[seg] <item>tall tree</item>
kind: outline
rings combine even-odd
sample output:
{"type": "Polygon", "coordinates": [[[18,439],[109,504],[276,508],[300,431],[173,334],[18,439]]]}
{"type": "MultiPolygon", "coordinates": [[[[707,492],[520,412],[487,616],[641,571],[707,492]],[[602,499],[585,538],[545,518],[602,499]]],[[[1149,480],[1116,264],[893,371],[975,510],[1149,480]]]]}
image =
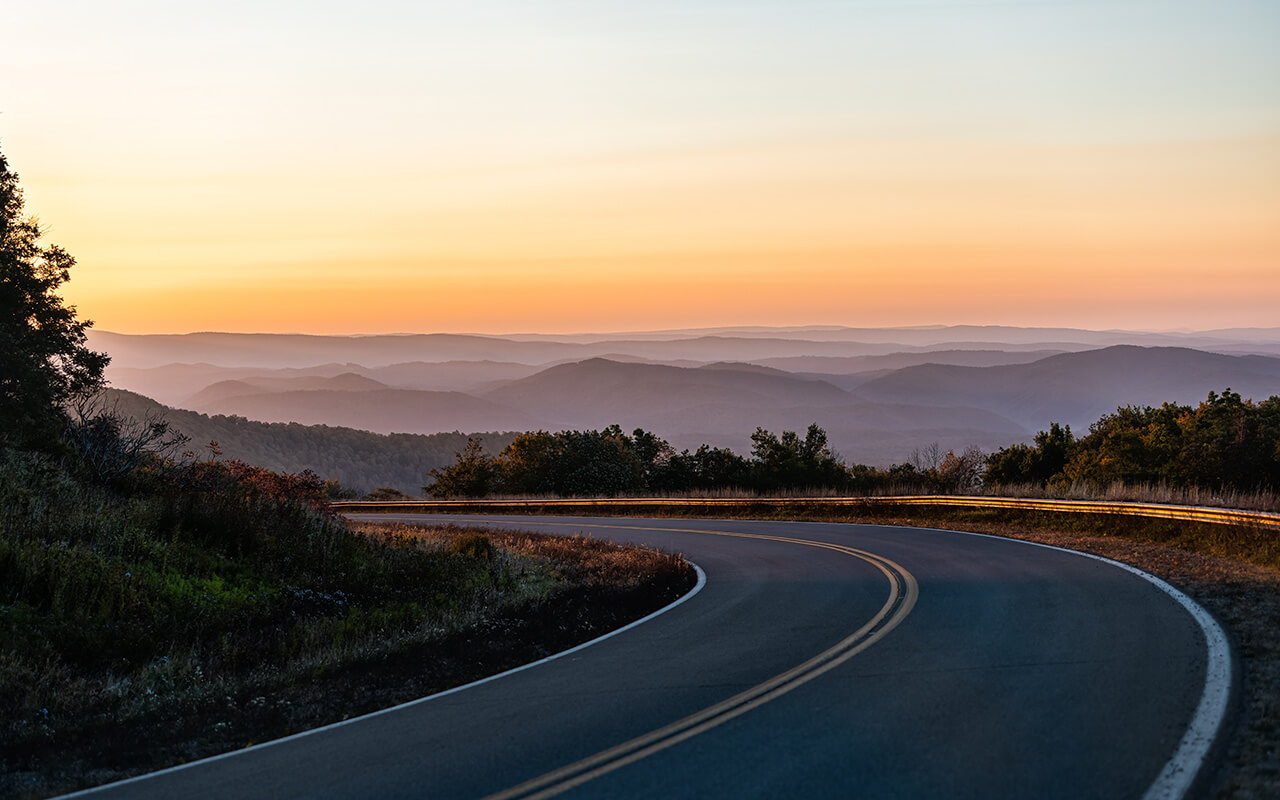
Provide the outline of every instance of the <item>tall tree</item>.
{"type": "Polygon", "coordinates": [[[830,449],[826,431],[815,423],[809,426],[803,439],[794,431],[783,431],[781,438],[759,426],[751,437],[753,460],[751,465],[756,488],[763,490],[818,488],[843,488],[849,481],[850,473],[830,449]]]}
{"type": "Polygon", "coordinates": [[[447,467],[430,470],[429,477],[433,479],[432,483],[423,487],[424,491],[437,498],[463,497],[485,497],[494,489],[498,476],[498,471],[493,459],[484,452],[481,439],[477,437],[469,437],[464,450],[456,453],[456,463],[447,467]]]}
{"type": "Polygon", "coordinates": [[[85,343],[90,321],[77,319],[75,307],[65,305],[55,292],[68,278],[75,259],[58,245],[41,245],[43,232],[36,218],[23,215],[23,198],[17,174],[10,170],[6,158],[0,153],[0,443],[29,446],[47,446],[54,441],[65,417],[64,405],[72,399],[94,393],[104,385],[103,373],[109,357],[88,349],[85,343]]]}

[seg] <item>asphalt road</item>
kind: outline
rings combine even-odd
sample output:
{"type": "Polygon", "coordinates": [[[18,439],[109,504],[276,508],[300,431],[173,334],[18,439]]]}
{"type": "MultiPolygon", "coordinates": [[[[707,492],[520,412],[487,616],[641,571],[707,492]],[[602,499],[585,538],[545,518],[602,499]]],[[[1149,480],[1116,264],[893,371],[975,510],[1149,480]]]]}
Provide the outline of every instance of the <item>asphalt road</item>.
{"type": "Polygon", "coordinates": [[[1134,574],[1098,560],[1009,540],[937,531],[876,526],[704,520],[638,520],[503,516],[487,521],[553,532],[581,532],[683,552],[705,571],[706,583],[688,600],[631,629],[561,657],[487,682],[311,733],[92,791],[96,797],[379,798],[587,797],[1106,798],[1177,796],[1188,782],[1167,769],[1195,721],[1203,727],[1206,678],[1214,666],[1199,622],[1168,594],[1134,574]]]}

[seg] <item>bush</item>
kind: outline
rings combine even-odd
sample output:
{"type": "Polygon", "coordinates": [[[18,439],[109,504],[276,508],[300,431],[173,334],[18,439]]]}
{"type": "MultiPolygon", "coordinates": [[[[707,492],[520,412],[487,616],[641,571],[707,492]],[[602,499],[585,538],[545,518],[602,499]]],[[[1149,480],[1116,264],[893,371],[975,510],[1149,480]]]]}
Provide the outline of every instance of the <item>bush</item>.
{"type": "Polygon", "coordinates": [[[69,714],[109,714],[123,696],[140,703],[158,680],[178,692],[181,671],[199,663],[204,680],[234,683],[269,665],[285,672],[333,648],[338,629],[345,647],[375,649],[393,632],[437,630],[449,608],[476,608],[478,593],[491,591],[500,576],[493,572],[493,547],[484,536],[462,538],[455,554],[442,554],[411,539],[376,539],[357,534],[325,509],[325,483],[312,474],[284,475],[235,462],[165,463],[153,458],[108,486],[88,479],[83,472],[47,454],[0,449],[0,729],[0,739],[24,740],[39,733],[33,724],[35,710],[48,708],[47,725],[72,724],[69,714]],[[34,673],[63,676],[50,685],[30,683],[34,673]]]}
{"type": "Polygon", "coordinates": [[[465,533],[458,536],[451,541],[448,548],[449,552],[458,555],[464,555],[474,559],[486,561],[492,559],[494,552],[494,548],[488,536],[480,533],[465,533]]]}

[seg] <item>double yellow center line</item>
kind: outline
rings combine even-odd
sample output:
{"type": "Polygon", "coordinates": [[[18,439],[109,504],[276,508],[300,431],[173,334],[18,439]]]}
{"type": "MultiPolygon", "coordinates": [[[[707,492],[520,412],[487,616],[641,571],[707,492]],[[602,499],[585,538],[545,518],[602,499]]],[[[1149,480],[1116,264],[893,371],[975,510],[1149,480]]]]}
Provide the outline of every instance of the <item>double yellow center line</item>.
{"type": "MultiPolygon", "coordinates": [[[[870,620],[832,647],[780,674],[723,701],[656,730],[489,796],[484,800],[537,800],[549,798],[696,736],[781,696],[836,667],[876,643],[902,622],[911,611],[918,598],[918,585],[911,573],[895,562],[872,553],[843,545],[807,539],[727,531],[612,525],[590,525],[596,528],[710,535],[781,542],[829,550],[860,559],[874,566],[885,575],[891,585],[888,600],[870,620]]],[[[582,524],[537,522],[536,524],[583,528],[582,524]]]]}

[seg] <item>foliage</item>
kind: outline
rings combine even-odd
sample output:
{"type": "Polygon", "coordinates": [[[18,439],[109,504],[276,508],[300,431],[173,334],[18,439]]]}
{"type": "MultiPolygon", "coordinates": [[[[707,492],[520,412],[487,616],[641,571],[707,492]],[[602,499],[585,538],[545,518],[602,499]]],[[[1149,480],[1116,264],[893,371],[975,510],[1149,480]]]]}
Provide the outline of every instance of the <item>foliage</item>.
{"type": "Polygon", "coordinates": [[[1016,483],[1046,483],[1063,470],[1076,442],[1069,426],[1063,426],[1053,421],[1048,431],[1041,431],[1035,437],[1033,445],[1019,443],[999,450],[989,456],[984,481],[995,484],[1016,483]]]}
{"type": "Polygon", "coordinates": [[[780,437],[758,426],[751,438],[754,461],[752,465],[754,487],[765,491],[796,487],[836,487],[848,483],[848,472],[829,448],[826,432],[816,424],[810,424],[803,440],[793,431],[784,431],[780,437]]]}
{"type": "Polygon", "coordinates": [[[1210,392],[1206,400],[1194,407],[1170,403],[1155,407],[1124,406],[1094,422],[1087,435],[1079,439],[1055,425],[1037,436],[1034,447],[1023,445],[1003,449],[992,456],[985,475],[989,483],[1084,484],[1103,489],[1117,483],[1254,492],[1280,489],[1280,395],[1255,403],[1228,389],[1221,394],[1210,392]]]}
{"type": "Polygon", "coordinates": [[[0,449],[0,717],[0,741],[37,741],[88,716],[144,713],[155,704],[220,690],[268,670],[283,680],[347,653],[373,652],[399,637],[424,638],[454,625],[460,609],[495,609],[518,595],[508,564],[473,542],[455,554],[417,540],[359,536],[325,511],[326,483],[312,473],[282,474],[236,461],[165,462],[155,457],[107,487],[59,459],[32,450],[0,449]]]}
{"type": "Polygon", "coordinates": [[[988,456],[975,447],[968,447],[958,455],[953,451],[947,452],[937,470],[937,490],[944,493],[962,493],[978,488],[983,483],[983,473],[988,456]]]}
{"type": "Polygon", "coordinates": [[[190,440],[172,429],[169,422],[156,413],[149,413],[141,420],[122,414],[115,403],[110,403],[102,393],[88,397],[80,398],[68,405],[68,417],[62,435],[71,452],[71,461],[88,479],[100,483],[107,483],[120,479],[156,457],[163,459],[171,457],[190,440]]]}
{"type": "Polygon", "coordinates": [[[1193,407],[1167,403],[1158,408],[1125,406],[1093,423],[1087,436],[1076,438],[1069,426],[1052,423],[1029,444],[1013,444],[988,456],[976,448],[945,452],[935,443],[914,451],[908,460],[885,469],[841,461],[830,449],[823,428],[811,424],[803,436],[788,430],[778,435],[759,427],[753,435],[751,458],[707,446],[677,453],[657,435],[638,429],[628,436],[615,425],[600,431],[535,432],[517,435],[497,456],[488,456],[472,441],[451,466],[433,470],[427,491],[437,497],[482,497],[494,494],[578,496],[604,496],[722,492],[963,493],[1011,486],[1047,488],[1086,485],[1101,491],[1119,483],[1217,491],[1264,492],[1280,489],[1280,395],[1255,404],[1228,389],[1193,407]]]}
{"type": "MultiPolygon", "coordinates": [[[[360,496],[360,492],[356,490],[342,485],[339,481],[332,479],[326,479],[324,482],[324,493],[326,498],[331,501],[348,500],[358,499],[360,496]]],[[[389,491],[398,491],[393,489],[389,491]]]]}
{"type": "Polygon", "coordinates": [[[454,465],[430,471],[431,483],[423,490],[435,497],[482,497],[498,493],[522,495],[601,496],[750,488],[765,491],[810,488],[845,488],[850,484],[850,473],[830,450],[824,430],[812,424],[802,440],[795,432],[784,431],[780,437],[762,429],[756,430],[754,459],[748,460],[727,449],[700,447],[696,452],[678,452],[655,434],[638,428],[629,436],[616,425],[601,430],[548,432],[543,430],[519,435],[495,457],[486,456],[475,441],[457,455],[454,465]]]}
{"type": "Polygon", "coordinates": [[[713,448],[704,444],[692,453],[687,450],[671,456],[652,487],[657,491],[679,492],[684,491],[707,491],[749,487],[752,482],[751,463],[733,451],[725,448],[713,448]]]}
{"type": "Polygon", "coordinates": [[[68,278],[75,259],[58,245],[41,245],[43,231],[35,218],[23,215],[23,198],[16,173],[10,171],[6,159],[0,153],[0,444],[36,446],[48,449],[55,444],[65,416],[62,405],[75,398],[90,395],[101,388],[108,357],[84,346],[90,322],[76,319],[75,307],[65,306],[55,292],[68,278]]]}
{"type": "Polygon", "coordinates": [[[448,548],[449,552],[479,560],[486,561],[494,557],[495,549],[489,537],[482,533],[470,533],[455,537],[450,543],[448,548]]]}
{"type": "Polygon", "coordinates": [[[628,436],[616,425],[600,431],[529,432],[517,435],[495,458],[484,455],[478,440],[470,440],[452,466],[430,471],[431,483],[423,489],[434,497],[483,497],[493,493],[577,495],[614,495],[647,490],[670,456],[670,446],[651,434],[637,430],[634,436],[628,436]]]}
{"type": "Polygon", "coordinates": [[[482,497],[488,495],[497,480],[498,471],[492,459],[483,451],[480,438],[469,437],[464,449],[456,453],[456,464],[445,469],[432,469],[428,475],[434,479],[432,485],[424,490],[436,497],[482,497]]]}

